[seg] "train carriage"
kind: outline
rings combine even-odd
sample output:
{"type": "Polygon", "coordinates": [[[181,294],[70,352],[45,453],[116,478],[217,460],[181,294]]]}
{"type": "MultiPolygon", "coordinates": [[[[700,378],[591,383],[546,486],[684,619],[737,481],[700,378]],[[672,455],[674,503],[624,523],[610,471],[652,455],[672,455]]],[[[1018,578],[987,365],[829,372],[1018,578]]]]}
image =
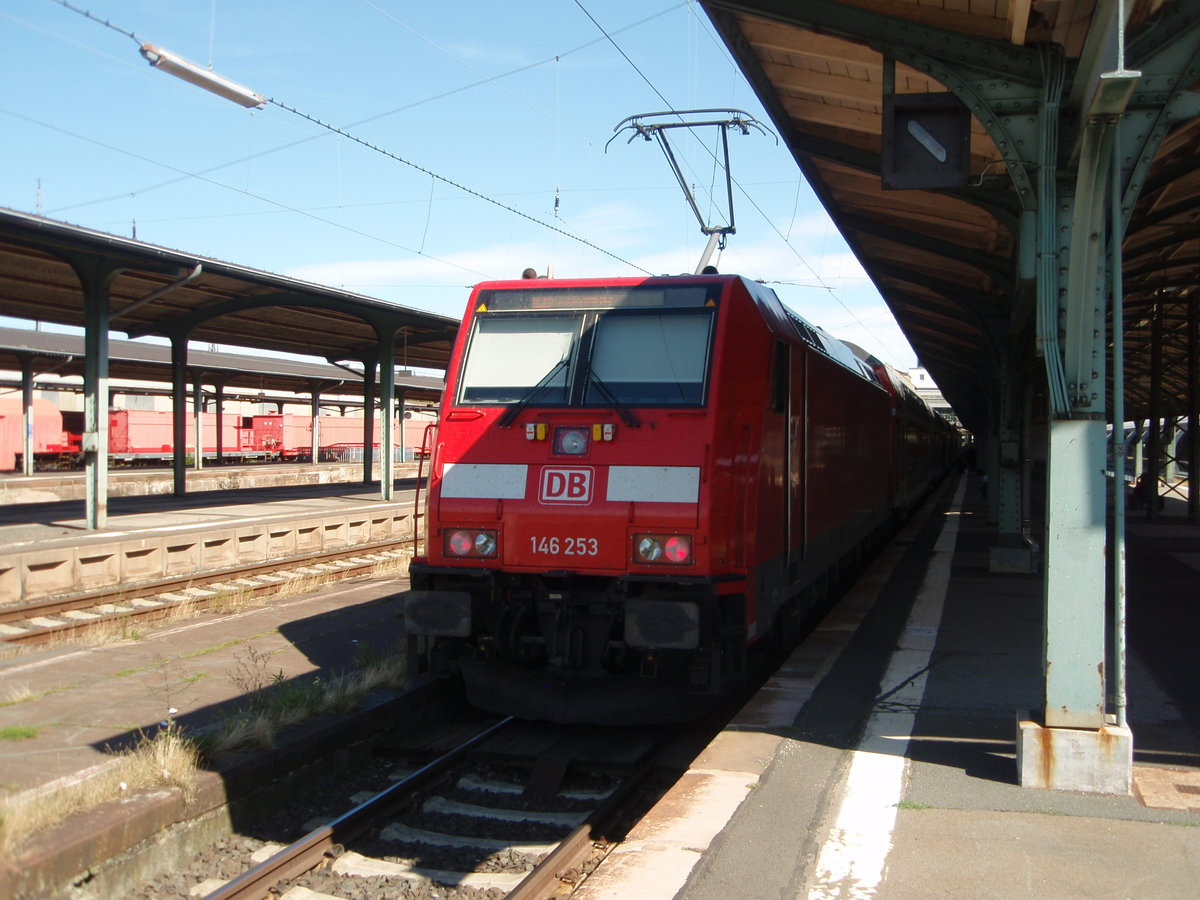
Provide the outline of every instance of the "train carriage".
{"type": "Polygon", "coordinates": [[[711,275],[615,280],[530,280],[484,283],[473,291],[451,360],[431,466],[425,555],[413,561],[406,611],[411,666],[434,670],[461,669],[472,702],[483,708],[558,721],[623,721],[691,717],[744,678],[748,649],[802,616],[846,559],[854,556],[889,520],[894,479],[889,458],[894,401],[873,370],[848,348],[787,310],[772,291],[739,277],[711,275]]]}

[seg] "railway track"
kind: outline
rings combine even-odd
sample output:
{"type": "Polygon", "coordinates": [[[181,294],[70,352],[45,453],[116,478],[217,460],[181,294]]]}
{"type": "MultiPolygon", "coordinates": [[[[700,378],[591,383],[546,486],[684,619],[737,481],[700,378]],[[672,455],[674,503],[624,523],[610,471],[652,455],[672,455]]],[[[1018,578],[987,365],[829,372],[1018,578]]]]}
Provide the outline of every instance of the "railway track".
{"type": "Polygon", "coordinates": [[[134,589],[119,587],[60,598],[0,610],[0,644],[36,644],[71,639],[102,628],[127,627],[184,614],[200,612],[234,597],[264,597],[307,582],[315,585],[366,574],[391,562],[398,563],[412,551],[413,538],[382,542],[266,564],[259,564],[158,582],[134,589]]]}
{"type": "MultiPolygon", "coordinates": [[[[567,895],[602,858],[623,832],[632,804],[645,799],[646,781],[656,772],[665,748],[678,737],[656,729],[578,729],[493,719],[473,727],[471,736],[426,764],[392,773],[394,784],[367,797],[355,796],[356,806],[286,846],[263,844],[251,855],[244,844],[237,849],[256,864],[234,877],[208,878],[195,885],[205,872],[191,870],[192,893],[216,900],[274,897],[302,900],[372,896],[413,898],[500,897],[522,900],[567,895]]],[[[219,851],[208,856],[211,868],[229,861],[219,851]]],[[[148,887],[145,896],[158,896],[158,887],[148,887]]]]}

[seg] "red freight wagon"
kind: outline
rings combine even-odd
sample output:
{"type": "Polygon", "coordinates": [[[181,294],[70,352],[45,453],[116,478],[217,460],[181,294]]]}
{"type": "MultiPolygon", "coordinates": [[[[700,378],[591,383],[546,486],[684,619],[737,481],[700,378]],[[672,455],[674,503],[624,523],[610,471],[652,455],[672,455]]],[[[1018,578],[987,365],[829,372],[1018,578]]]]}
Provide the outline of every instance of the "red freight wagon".
{"type": "MultiPolygon", "coordinates": [[[[169,412],[150,410],[109,410],[109,457],[117,462],[145,462],[166,460],[171,457],[174,445],[172,416],[169,412]]],[[[247,448],[243,447],[241,417],[226,413],[223,417],[222,449],[225,456],[232,458],[244,456],[247,448]]],[[[203,451],[205,458],[216,458],[216,413],[202,413],[201,420],[203,451]]],[[[195,453],[194,419],[190,412],[185,420],[185,445],[188,453],[195,453]]]]}
{"type": "MultiPolygon", "coordinates": [[[[33,450],[36,461],[51,459],[55,461],[78,450],[64,431],[62,414],[54,404],[47,400],[35,398],[32,403],[33,421],[33,450]]],[[[21,398],[12,396],[0,397],[0,470],[7,471],[15,470],[24,451],[23,406],[21,398]]]]}
{"type": "MultiPolygon", "coordinates": [[[[282,458],[311,458],[311,417],[291,414],[270,414],[253,416],[252,429],[255,449],[276,453],[282,458]]],[[[345,451],[358,450],[360,460],[364,434],[364,418],[352,416],[320,416],[318,425],[321,459],[340,459],[350,455],[345,451]]],[[[405,447],[410,449],[419,444],[423,425],[404,420],[405,447]]],[[[377,415],[374,420],[372,445],[378,450],[382,442],[381,420],[377,415]]],[[[397,447],[400,442],[400,430],[395,431],[397,447]]]]}

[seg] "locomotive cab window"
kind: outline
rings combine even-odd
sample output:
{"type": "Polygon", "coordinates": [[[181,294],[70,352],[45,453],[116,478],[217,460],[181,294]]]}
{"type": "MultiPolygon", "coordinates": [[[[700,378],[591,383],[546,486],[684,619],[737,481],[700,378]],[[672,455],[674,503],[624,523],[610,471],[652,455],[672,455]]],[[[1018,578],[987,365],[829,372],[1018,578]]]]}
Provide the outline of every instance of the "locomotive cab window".
{"type": "Polygon", "coordinates": [[[531,403],[535,392],[539,403],[561,405],[567,402],[570,390],[571,361],[582,321],[579,316],[523,316],[515,317],[477,318],[464,363],[459,395],[461,403],[511,404],[528,397],[531,403]]]}
{"type": "Polygon", "coordinates": [[[600,405],[610,402],[610,396],[626,405],[647,405],[698,404],[703,403],[712,315],[706,310],[695,312],[648,313],[628,314],[608,313],[600,317],[594,328],[591,362],[585,397],[586,405],[600,405]]]}
{"type": "Polygon", "coordinates": [[[512,408],[502,423],[525,407],[692,406],[705,404],[712,335],[720,288],[694,285],[650,290],[638,287],[606,292],[590,289],[481,291],[462,364],[456,401],[460,405],[504,405],[512,408]]]}

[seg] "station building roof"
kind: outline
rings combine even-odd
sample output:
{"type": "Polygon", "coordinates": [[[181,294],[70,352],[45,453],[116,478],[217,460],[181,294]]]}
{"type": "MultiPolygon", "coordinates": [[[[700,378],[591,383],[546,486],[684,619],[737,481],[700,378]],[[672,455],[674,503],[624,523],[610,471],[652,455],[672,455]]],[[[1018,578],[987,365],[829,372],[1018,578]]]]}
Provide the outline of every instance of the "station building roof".
{"type": "Polygon", "coordinates": [[[458,320],[323,286],[140,242],[7,209],[0,209],[0,313],[11,317],[81,327],[86,323],[85,304],[86,282],[108,283],[110,328],[132,337],[185,335],[189,341],[275,351],[339,361],[374,359],[382,338],[395,336],[395,366],[446,370],[458,320]]]}
{"type": "MultiPolygon", "coordinates": [[[[886,0],[701,0],[813,188],[893,312],[919,358],[968,428],[986,427],[989,398],[1000,381],[1004,355],[1015,350],[1017,365],[1031,372],[1042,364],[1035,351],[1035,307],[1028,274],[1019,272],[1021,222],[1037,167],[1028,163],[1037,143],[1038,112],[1046,67],[1054,56],[1065,61],[1058,126],[1064,154],[1077,145],[1092,99],[1084,94],[1098,73],[1108,71],[1111,34],[1100,13],[1117,7],[1092,0],[886,0]],[[891,189],[884,184],[885,50],[895,62],[893,97],[916,107],[916,96],[950,92],[971,101],[966,184],[949,189],[891,189]]],[[[1161,415],[1183,415],[1187,409],[1187,315],[1200,290],[1200,153],[1200,100],[1195,56],[1196,4],[1190,0],[1138,0],[1127,4],[1125,68],[1141,72],[1124,113],[1129,141],[1122,144],[1123,197],[1131,201],[1123,247],[1127,415],[1146,416],[1151,409],[1154,319],[1161,330],[1161,415]]]]}

